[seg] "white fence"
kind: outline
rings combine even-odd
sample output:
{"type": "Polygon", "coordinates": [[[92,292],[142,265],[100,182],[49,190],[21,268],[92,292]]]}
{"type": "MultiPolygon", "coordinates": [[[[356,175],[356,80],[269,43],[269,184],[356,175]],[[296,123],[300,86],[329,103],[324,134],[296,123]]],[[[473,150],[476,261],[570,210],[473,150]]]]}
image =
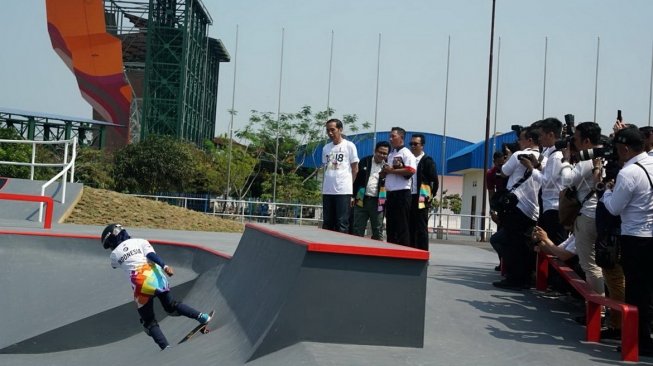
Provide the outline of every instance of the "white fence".
{"type": "MultiPolygon", "coordinates": [[[[41,196],[45,196],[45,189],[50,185],[60,178],[62,178],[62,196],[61,203],[65,203],[66,195],[66,183],[68,180],[68,173],[70,170],[70,182],[74,181],[75,162],[77,153],[77,139],[76,137],[69,140],[47,141],[23,140],[12,140],[0,139],[0,143],[23,144],[27,144],[31,145],[31,158],[30,162],[18,162],[0,161],[1,165],[30,166],[30,180],[34,180],[34,173],[35,167],[62,167],[62,170],[47,182],[42,185],[41,190],[41,196]],[[56,144],[64,144],[64,152],[63,163],[40,163],[36,162],[36,145],[54,145],[56,144]],[[72,154],[70,151],[70,145],[72,145],[72,154]]],[[[42,220],[43,204],[41,202],[39,212],[39,222],[43,221],[42,220]]]]}

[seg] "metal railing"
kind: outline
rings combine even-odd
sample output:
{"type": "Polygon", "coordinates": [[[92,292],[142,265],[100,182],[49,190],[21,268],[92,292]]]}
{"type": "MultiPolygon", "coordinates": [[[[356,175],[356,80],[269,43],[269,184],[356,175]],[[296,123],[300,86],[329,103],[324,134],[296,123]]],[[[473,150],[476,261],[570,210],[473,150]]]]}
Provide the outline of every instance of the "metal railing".
{"type": "MultiPolygon", "coordinates": [[[[45,189],[55,181],[62,177],[62,198],[61,203],[65,203],[66,191],[66,183],[68,179],[68,171],[70,171],[70,182],[73,182],[74,178],[75,163],[77,152],[77,137],[68,140],[48,141],[22,140],[14,140],[0,139],[0,143],[31,144],[31,158],[30,162],[18,162],[0,161],[0,165],[30,166],[30,180],[34,180],[34,175],[35,167],[62,167],[63,169],[51,179],[42,185],[41,190],[41,196],[45,196],[45,189]],[[36,145],[54,145],[56,144],[64,144],[64,159],[63,163],[40,163],[36,162],[36,145]],[[72,154],[69,162],[69,147],[72,143],[72,154]]],[[[39,222],[42,222],[43,216],[43,203],[40,203],[39,212],[39,222]]]]}
{"type": "Polygon", "coordinates": [[[431,212],[429,216],[429,222],[428,226],[430,231],[430,235],[435,234],[438,239],[442,239],[449,240],[449,235],[466,236],[472,236],[477,240],[488,240],[493,233],[497,231],[497,225],[493,222],[489,216],[446,213],[431,212]],[[482,221],[485,220],[485,229],[482,229],[482,221]]]}
{"type": "Polygon", "coordinates": [[[211,210],[209,213],[215,216],[235,219],[243,222],[268,222],[280,224],[317,225],[322,221],[322,205],[314,205],[290,203],[274,203],[263,201],[230,200],[220,199],[212,199],[210,204],[211,210]]]}
{"type": "MultiPolygon", "coordinates": [[[[260,222],[284,224],[312,225],[316,226],[322,223],[322,205],[314,205],[291,203],[272,203],[267,201],[222,199],[210,198],[208,208],[205,212],[210,215],[242,222],[260,222]]],[[[437,239],[452,240],[468,239],[479,240],[487,240],[497,229],[496,225],[488,216],[445,213],[441,215],[434,211],[429,214],[428,228],[431,238],[435,235],[437,239]],[[481,228],[482,220],[485,220],[485,229],[481,228]]],[[[149,198],[158,201],[164,201],[170,204],[186,208],[190,206],[191,201],[199,201],[206,202],[207,198],[194,197],[132,194],[133,196],[149,198]]]]}

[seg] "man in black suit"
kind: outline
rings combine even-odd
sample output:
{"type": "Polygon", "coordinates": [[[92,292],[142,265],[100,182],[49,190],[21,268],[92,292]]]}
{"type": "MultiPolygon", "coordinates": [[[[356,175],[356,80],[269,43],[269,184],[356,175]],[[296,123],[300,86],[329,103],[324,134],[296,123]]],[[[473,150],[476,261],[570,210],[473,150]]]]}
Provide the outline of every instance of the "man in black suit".
{"type": "Polygon", "coordinates": [[[410,242],[413,247],[424,250],[429,250],[428,224],[428,213],[431,206],[431,202],[438,189],[439,185],[436,164],[432,158],[424,153],[425,136],[422,134],[413,134],[410,143],[410,149],[417,161],[417,169],[412,178],[411,192],[412,198],[410,212],[410,242]]]}

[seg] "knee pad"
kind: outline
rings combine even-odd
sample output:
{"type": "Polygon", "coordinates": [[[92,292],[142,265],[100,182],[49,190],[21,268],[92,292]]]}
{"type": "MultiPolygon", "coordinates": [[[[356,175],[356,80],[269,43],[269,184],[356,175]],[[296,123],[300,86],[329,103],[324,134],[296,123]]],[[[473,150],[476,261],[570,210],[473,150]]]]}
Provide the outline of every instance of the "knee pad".
{"type": "Polygon", "coordinates": [[[175,300],[171,303],[170,307],[166,307],[164,310],[168,313],[168,315],[175,317],[180,316],[180,315],[177,309],[180,302],[179,302],[175,300]]]}
{"type": "Polygon", "coordinates": [[[151,321],[147,323],[142,319],[140,319],[140,321],[144,328],[144,332],[149,336],[150,336],[150,329],[155,326],[158,326],[158,323],[155,318],[151,321]]]}

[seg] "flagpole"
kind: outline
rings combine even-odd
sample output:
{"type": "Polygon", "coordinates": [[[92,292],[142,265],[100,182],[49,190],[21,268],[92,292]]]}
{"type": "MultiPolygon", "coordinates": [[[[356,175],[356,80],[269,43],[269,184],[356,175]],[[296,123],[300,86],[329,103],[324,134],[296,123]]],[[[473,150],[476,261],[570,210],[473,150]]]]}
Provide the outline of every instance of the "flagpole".
{"type": "Polygon", "coordinates": [[[235,111],[235,103],[236,81],[237,65],[238,45],[239,31],[239,27],[237,24],[236,29],[235,51],[234,58],[234,70],[232,92],[231,114],[229,132],[229,140],[228,165],[227,180],[226,199],[229,199],[230,195],[231,174],[231,170],[233,146],[233,127],[235,111]]]}
{"type": "Polygon", "coordinates": [[[442,239],[442,216],[443,202],[444,180],[444,175],[446,163],[446,139],[447,137],[446,132],[447,120],[448,98],[449,75],[450,65],[450,55],[451,37],[449,34],[448,41],[447,56],[446,71],[445,92],[445,96],[443,124],[443,138],[441,154],[441,171],[440,188],[439,208],[438,235],[438,239],[442,239]]]}
{"type": "Polygon", "coordinates": [[[650,79],[649,96],[649,101],[648,120],[648,126],[651,126],[651,105],[653,98],[653,42],[652,44],[652,48],[651,67],[651,75],[650,79]]]}
{"type": "Polygon", "coordinates": [[[381,33],[379,33],[378,38],[377,62],[376,88],[375,104],[374,117],[374,128],[372,148],[372,154],[376,145],[377,135],[377,131],[378,109],[379,85],[380,73],[380,66],[381,44],[381,33]]]}
{"type": "Polygon", "coordinates": [[[332,29],[331,34],[330,54],[329,67],[328,80],[327,101],[326,109],[327,113],[327,120],[331,116],[330,103],[331,84],[332,76],[332,64],[333,60],[334,40],[334,32],[332,29]]]}
{"type": "Polygon", "coordinates": [[[501,41],[501,37],[498,37],[498,45],[497,64],[497,68],[496,70],[497,72],[495,90],[494,123],[494,128],[492,138],[493,144],[492,155],[496,150],[496,140],[497,126],[498,104],[499,87],[500,65],[501,41]]]}
{"type": "Polygon", "coordinates": [[[278,102],[277,117],[276,135],[275,142],[275,159],[273,181],[273,203],[275,207],[271,214],[271,223],[274,224],[276,220],[276,213],[277,209],[276,205],[277,181],[278,169],[279,137],[279,133],[281,121],[280,119],[281,99],[282,84],[283,68],[284,44],[285,28],[282,28],[281,41],[280,71],[279,74],[278,102]]]}
{"type": "MultiPolygon", "coordinates": [[[[488,79],[488,83],[486,117],[486,125],[484,149],[484,161],[483,176],[488,168],[488,160],[490,121],[491,108],[492,74],[494,35],[496,0],[492,0],[491,32],[490,37],[490,44],[488,68],[489,72],[488,79]]],[[[481,210],[483,219],[481,221],[481,240],[485,242],[485,227],[487,203],[486,179],[482,179],[483,183],[482,188],[482,206],[481,210]]]]}
{"type": "Polygon", "coordinates": [[[542,119],[546,118],[545,117],[545,109],[546,91],[547,71],[547,67],[548,45],[548,35],[545,39],[544,61],[543,83],[543,87],[542,106],[542,119]]]}
{"type": "Polygon", "coordinates": [[[597,118],[597,111],[598,89],[598,83],[599,67],[600,45],[600,37],[597,37],[597,42],[596,63],[595,80],[594,101],[594,117],[593,121],[596,122],[597,118]]]}

